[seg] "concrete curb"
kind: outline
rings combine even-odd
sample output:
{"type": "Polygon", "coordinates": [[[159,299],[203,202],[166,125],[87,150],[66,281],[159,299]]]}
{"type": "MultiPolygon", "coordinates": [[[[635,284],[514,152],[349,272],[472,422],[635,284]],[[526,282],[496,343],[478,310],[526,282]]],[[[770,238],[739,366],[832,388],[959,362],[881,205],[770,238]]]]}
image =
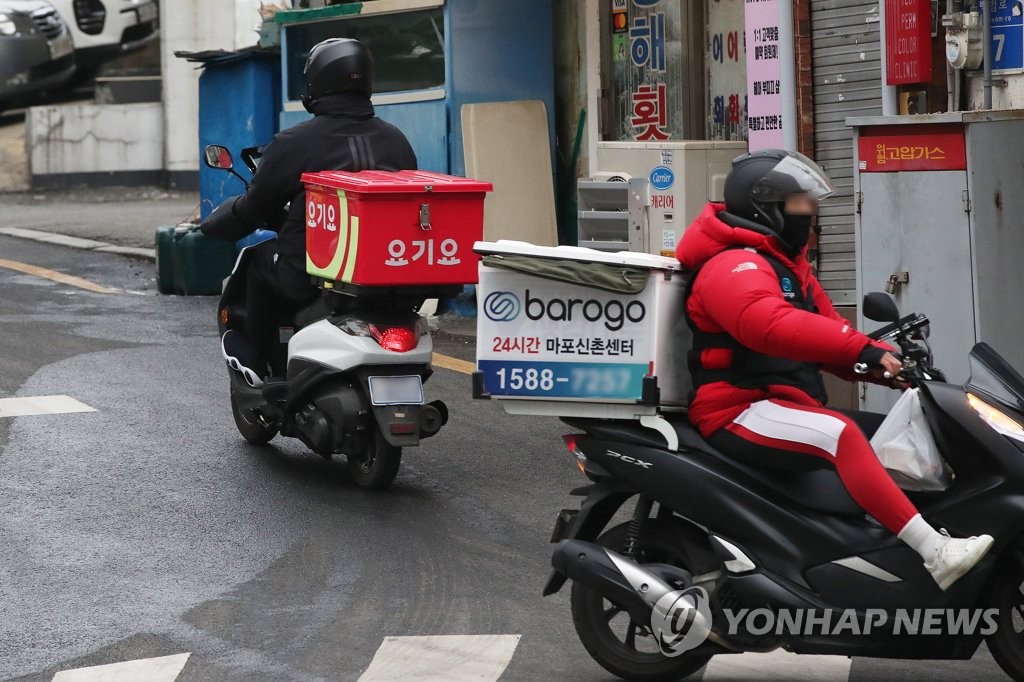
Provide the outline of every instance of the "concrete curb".
{"type": "Polygon", "coordinates": [[[82,238],[61,234],[23,228],[3,227],[0,231],[0,235],[24,239],[71,248],[114,254],[153,261],[156,259],[155,249],[121,246],[96,240],[82,238]]]}
{"type": "Polygon", "coordinates": [[[476,322],[476,318],[459,317],[450,313],[445,313],[438,317],[438,321],[439,327],[436,333],[454,340],[470,343],[475,343],[477,337],[476,322]]]}

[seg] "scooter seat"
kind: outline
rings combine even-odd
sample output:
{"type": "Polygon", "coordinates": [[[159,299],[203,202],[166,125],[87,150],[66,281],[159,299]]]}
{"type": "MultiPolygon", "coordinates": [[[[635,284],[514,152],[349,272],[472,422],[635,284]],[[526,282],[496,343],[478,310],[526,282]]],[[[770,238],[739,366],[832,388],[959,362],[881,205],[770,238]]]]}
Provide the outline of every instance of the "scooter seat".
{"type": "Polygon", "coordinates": [[[826,464],[820,467],[798,472],[773,468],[769,459],[761,466],[756,466],[740,461],[713,448],[688,421],[673,421],[672,425],[679,438],[679,452],[696,451],[712,456],[731,467],[744,472],[764,483],[801,506],[834,515],[864,516],[865,512],[850,496],[834,468],[826,464]]]}
{"type": "MultiPolygon", "coordinates": [[[[696,429],[685,419],[669,421],[679,438],[678,456],[684,457],[699,453],[712,458],[723,466],[769,487],[779,495],[802,507],[837,516],[862,516],[866,513],[849,495],[834,469],[822,460],[819,468],[796,472],[772,468],[769,460],[762,466],[756,466],[740,461],[717,450],[704,440],[696,429]]],[[[665,449],[665,440],[659,433],[632,422],[608,421],[602,422],[586,419],[563,418],[564,423],[587,431],[597,438],[625,440],[642,446],[665,449]]],[[[809,457],[809,466],[818,466],[816,459],[809,457]]]]}

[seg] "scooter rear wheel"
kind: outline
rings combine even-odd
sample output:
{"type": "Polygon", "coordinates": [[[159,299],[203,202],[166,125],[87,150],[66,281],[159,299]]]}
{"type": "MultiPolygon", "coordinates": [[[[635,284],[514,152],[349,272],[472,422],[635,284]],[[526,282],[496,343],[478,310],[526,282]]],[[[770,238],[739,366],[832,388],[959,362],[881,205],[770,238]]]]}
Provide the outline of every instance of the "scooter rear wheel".
{"type": "Polygon", "coordinates": [[[278,431],[276,427],[264,426],[250,416],[246,416],[238,404],[236,392],[232,385],[230,392],[232,414],[238,431],[247,442],[254,445],[265,445],[277,435],[278,431]]]}
{"type": "MultiPolygon", "coordinates": [[[[606,599],[601,594],[578,582],[573,582],[571,594],[571,604],[573,620],[579,639],[593,659],[605,669],[623,679],[648,682],[683,679],[695,674],[707,664],[711,657],[696,650],[671,658],[661,654],[648,623],[638,624],[633,621],[629,614],[606,599]]],[[[671,524],[652,521],[646,523],[640,535],[637,559],[643,563],[665,563],[691,571],[692,567],[683,547],[685,540],[673,529],[671,524]]],[[[596,542],[614,551],[622,552],[626,546],[628,524],[621,524],[603,533],[596,542]]]]}
{"type": "Polygon", "coordinates": [[[1006,674],[1018,682],[1024,681],[1024,568],[1014,562],[1009,562],[1000,569],[993,582],[992,595],[992,606],[998,608],[997,629],[994,633],[987,636],[986,642],[993,657],[1006,674]]]}
{"type": "Polygon", "coordinates": [[[369,445],[364,452],[359,455],[347,455],[348,469],[353,482],[360,487],[375,490],[382,490],[388,488],[392,483],[397,475],[401,463],[402,449],[387,443],[380,431],[375,430],[369,445]]]}

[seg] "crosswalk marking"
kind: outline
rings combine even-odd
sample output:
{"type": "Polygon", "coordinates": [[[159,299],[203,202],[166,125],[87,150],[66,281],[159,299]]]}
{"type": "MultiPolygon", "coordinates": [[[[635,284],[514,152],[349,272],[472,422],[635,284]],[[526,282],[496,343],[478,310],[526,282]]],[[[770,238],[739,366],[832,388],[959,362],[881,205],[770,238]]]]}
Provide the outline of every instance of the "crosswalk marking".
{"type": "Polygon", "coordinates": [[[369,667],[360,678],[358,682],[395,682],[413,680],[418,682],[485,682],[497,680],[504,672],[516,650],[521,635],[486,635],[468,636],[454,635],[450,636],[421,636],[387,637],[377,651],[369,667]]]}
{"type": "Polygon", "coordinates": [[[775,680],[791,682],[846,682],[849,678],[852,659],[842,656],[800,655],[778,649],[771,652],[761,653],[726,654],[713,657],[709,663],[702,678],[703,682],[726,681],[759,681],[775,680]]]}
{"type": "Polygon", "coordinates": [[[53,395],[47,396],[12,398],[0,399],[0,418],[56,414],[95,412],[95,409],[67,395],[53,395]]]}
{"type": "Polygon", "coordinates": [[[52,682],[174,682],[182,671],[190,655],[189,653],[130,661],[112,664],[88,667],[59,672],[54,677],[52,682]]]}

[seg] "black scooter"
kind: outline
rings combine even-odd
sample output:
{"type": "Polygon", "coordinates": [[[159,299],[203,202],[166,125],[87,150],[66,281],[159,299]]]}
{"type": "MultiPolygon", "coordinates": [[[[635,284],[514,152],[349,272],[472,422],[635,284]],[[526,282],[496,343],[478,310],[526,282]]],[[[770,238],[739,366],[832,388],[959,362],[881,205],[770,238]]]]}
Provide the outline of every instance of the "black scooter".
{"type": "Polygon", "coordinates": [[[900,317],[895,305],[886,294],[866,295],[864,309],[867,318],[891,323],[871,336],[897,342],[904,356],[904,377],[921,391],[922,405],[940,450],[955,473],[953,485],[943,492],[907,493],[928,521],[962,537],[984,533],[995,536],[995,546],[975,568],[943,593],[925,569],[919,555],[871,518],[854,502],[831,467],[799,474],[749,466],[716,451],[685,420],[672,423],[677,441],[629,422],[567,418],[563,421],[583,432],[565,437],[577,465],[593,483],[571,493],[585,498],[580,509],[562,510],[551,542],[559,543],[551,560],[555,569],[543,593],[550,596],[572,579],[571,607],[577,634],[592,657],[607,670],[627,680],[677,680],[699,671],[715,655],[783,649],[796,653],[910,659],[969,659],[984,638],[999,665],[1014,679],[1024,679],[1024,449],[1024,378],[985,343],[976,344],[970,355],[971,377],[965,386],[950,385],[932,363],[926,316],[900,317]],[[631,521],[606,529],[620,508],[636,497],[631,521]]]}

